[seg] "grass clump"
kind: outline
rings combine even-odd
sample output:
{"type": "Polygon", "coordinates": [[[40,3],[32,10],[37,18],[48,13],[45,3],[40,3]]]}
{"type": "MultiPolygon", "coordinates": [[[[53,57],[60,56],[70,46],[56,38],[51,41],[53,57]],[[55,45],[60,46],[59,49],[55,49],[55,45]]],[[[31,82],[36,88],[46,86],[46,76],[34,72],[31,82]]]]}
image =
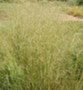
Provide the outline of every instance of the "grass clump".
{"type": "Polygon", "coordinates": [[[75,6],[73,8],[72,6],[70,10],[69,8],[68,14],[72,15],[73,16],[83,18],[83,7],[75,6]]]}

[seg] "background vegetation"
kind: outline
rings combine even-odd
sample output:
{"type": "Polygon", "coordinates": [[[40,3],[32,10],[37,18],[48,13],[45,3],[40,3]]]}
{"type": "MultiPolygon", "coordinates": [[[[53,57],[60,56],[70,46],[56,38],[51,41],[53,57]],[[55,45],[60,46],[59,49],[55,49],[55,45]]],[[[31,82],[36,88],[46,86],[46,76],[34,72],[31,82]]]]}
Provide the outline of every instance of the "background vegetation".
{"type": "Polygon", "coordinates": [[[70,4],[75,4],[79,5],[83,4],[83,0],[0,0],[0,1],[4,2],[2,1],[9,2],[18,2],[22,1],[20,2],[27,1],[66,1],[72,3],[70,4]]]}

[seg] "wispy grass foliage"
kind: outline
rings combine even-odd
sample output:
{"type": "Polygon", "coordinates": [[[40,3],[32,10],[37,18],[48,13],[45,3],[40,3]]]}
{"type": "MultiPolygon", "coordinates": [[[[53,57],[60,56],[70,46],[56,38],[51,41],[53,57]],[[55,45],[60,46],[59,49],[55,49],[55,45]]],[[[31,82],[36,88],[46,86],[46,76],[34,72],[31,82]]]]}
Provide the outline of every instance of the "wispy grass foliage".
{"type": "Polygon", "coordinates": [[[1,4],[0,9],[4,9],[4,11],[8,11],[9,19],[11,20],[5,21],[0,23],[3,23],[3,27],[1,24],[0,29],[0,90],[82,90],[83,88],[83,61],[83,32],[82,28],[83,30],[82,22],[73,22],[71,21],[67,22],[63,22],[58,19],[57,14],[61,12],[62,12],[60,6],[59,6],[52,4],[48,4],[44,5],[35,3],[31,3],[27,2],[29,3],[19,4],[1,4]]]}

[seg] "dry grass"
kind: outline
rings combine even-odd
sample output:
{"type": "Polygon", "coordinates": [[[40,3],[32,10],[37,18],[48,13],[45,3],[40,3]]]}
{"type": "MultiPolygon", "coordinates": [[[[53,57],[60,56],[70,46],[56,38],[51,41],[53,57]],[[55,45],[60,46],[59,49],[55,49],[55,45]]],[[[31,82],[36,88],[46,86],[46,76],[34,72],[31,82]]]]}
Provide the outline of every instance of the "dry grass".
{"type": "Polygon", "coordinates": [[[0,27],[0,90],[82,90],[83,86],[83,66],[82,62],[83,56],[83,33],[82,35],[83,29],[83,22],[63,22],[59,20],[58,21],[57,13],[61,13],[62,11],[62,7],[61,7],[56,4],[50,3],[51,4],[34,3],[26,2],[28,3],[20,4],[1,4],[0,9],[2,9],[7,12],[9,16],[9,20],[2,25],[0,27]]]}
{"type": "Polygon", "coordinates": [[[76,6],[72,7],[70,10],[69,8],[68,14],[69,14],[76,17],[83,18],[83,7],[82,6],[80,7],[81,6],[77,7],[79,6],[76,6]]]}

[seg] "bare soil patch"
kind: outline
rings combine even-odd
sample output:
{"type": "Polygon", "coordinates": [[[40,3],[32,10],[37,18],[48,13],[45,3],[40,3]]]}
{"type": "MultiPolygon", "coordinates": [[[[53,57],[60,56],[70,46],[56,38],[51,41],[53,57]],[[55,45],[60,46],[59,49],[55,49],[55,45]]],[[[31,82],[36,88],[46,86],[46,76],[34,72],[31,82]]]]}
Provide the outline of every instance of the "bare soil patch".
{"type": "Polygon", "coordinates": [[[83,21],[83,18],[77,17],[75,17],[71,15],[63,14],[59,14],[58,16],[60,20],[65,21],[83,21]]]}

